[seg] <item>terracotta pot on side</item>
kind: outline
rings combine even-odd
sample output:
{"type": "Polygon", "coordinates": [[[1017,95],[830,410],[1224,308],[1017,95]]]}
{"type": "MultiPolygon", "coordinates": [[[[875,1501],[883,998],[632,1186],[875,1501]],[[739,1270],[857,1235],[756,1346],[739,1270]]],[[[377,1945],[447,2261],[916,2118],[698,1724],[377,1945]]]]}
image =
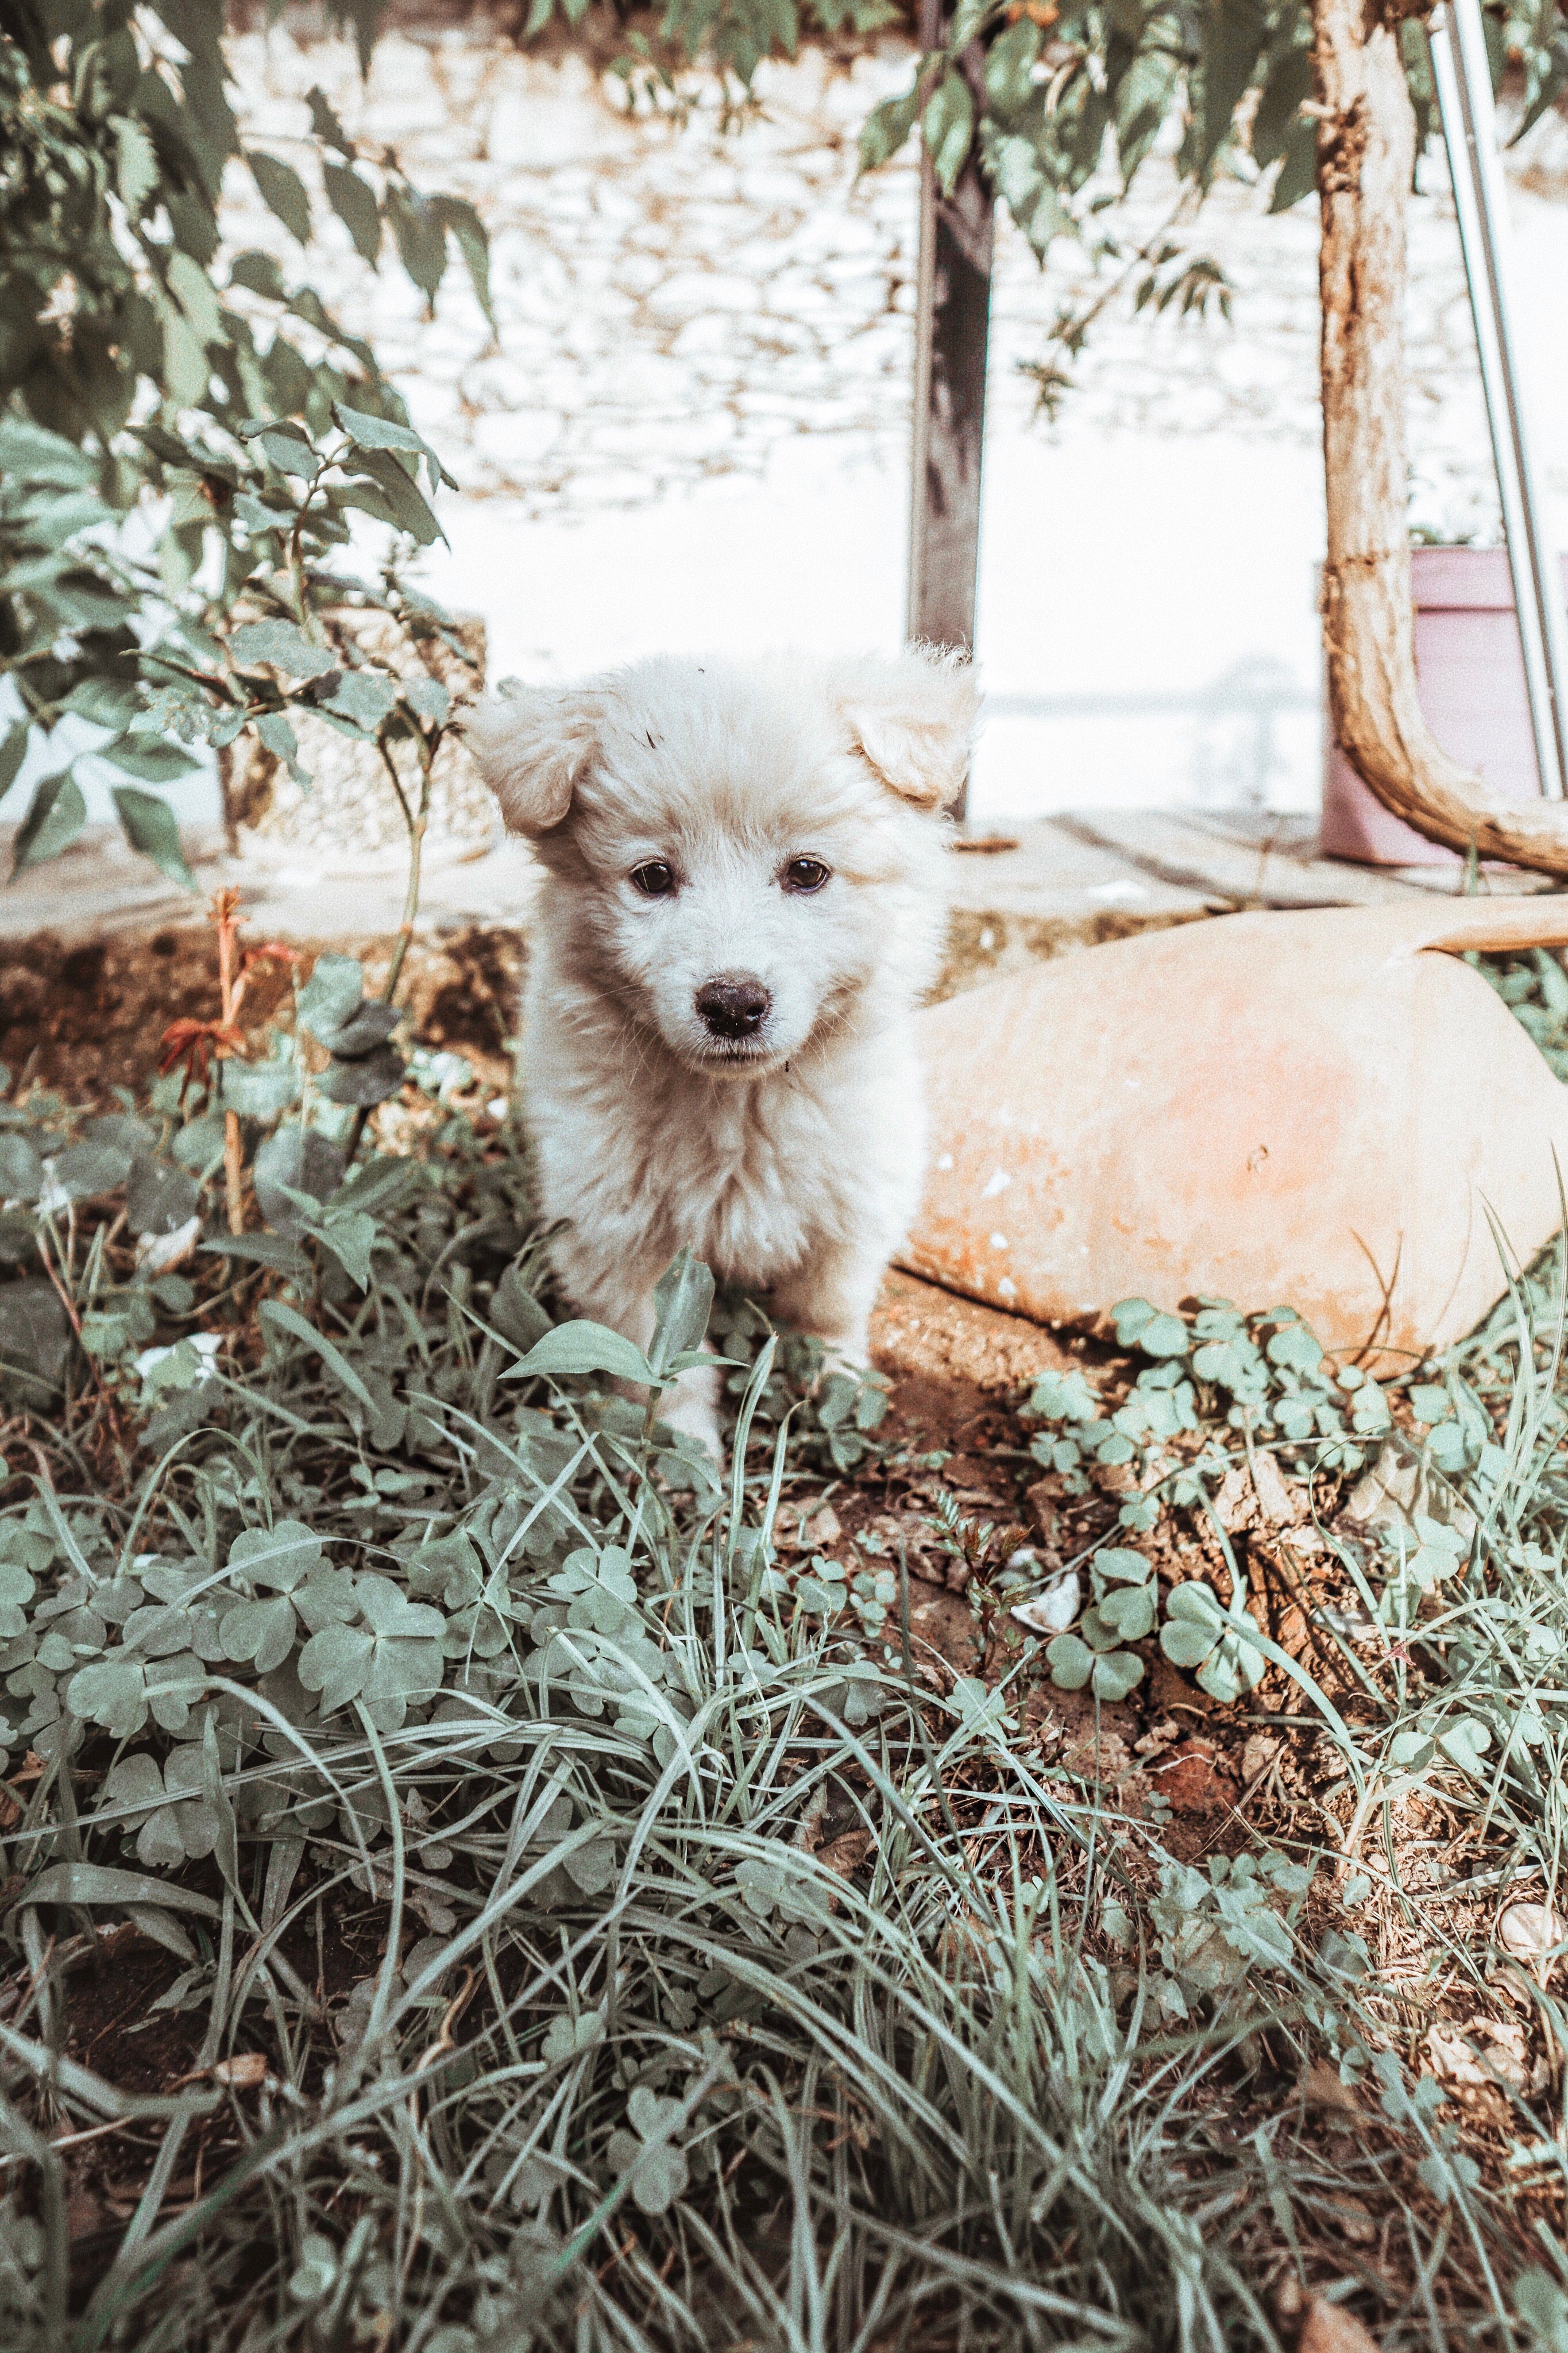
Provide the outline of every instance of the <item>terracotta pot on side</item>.
{"type": "MultiPolygon", "coordinates": [[[[1537,798],[1540,792],[1507,550],[1437,546],[1412,550],[1415,658],[1422,711],[1444,751],[1478,774],[1501,797],[1524,803],[1537,798]]],[[[1326,731],[1321,847],[1323,855],[1374,865],[1458,868],[1458,854],[1425,838],[1381,805],[1326,731]]],[[[1564,596],[1568,605],[1568,558],[1563,558],[1564,596]]]]}
{"type": "Polygon", "coordinates": [[[1365,1353],[1371,1370],[1406,1365],[1472,1329],[1506,1287],[1491,1220],[1527,1262],[1560,1224],[1559,1167],[1568,1173],[1568,1092],[1486,979],[1461,961],[1464,950],[1558,945],[1568,940],[1568,898],[1433,899],[1426,905],[1231,915],[1141,936],[1048,963],[928,1008],[920,1018],[931,1118],[931,1158],[923,1206],[901,1260],[913,1273],[1042,1323],[1090,1320],[1126,1296],[1173,1308],[1193,1295],[1218,1294],[1248,1312],[1292,1304],[1332,1350],[1365,1353]]]}

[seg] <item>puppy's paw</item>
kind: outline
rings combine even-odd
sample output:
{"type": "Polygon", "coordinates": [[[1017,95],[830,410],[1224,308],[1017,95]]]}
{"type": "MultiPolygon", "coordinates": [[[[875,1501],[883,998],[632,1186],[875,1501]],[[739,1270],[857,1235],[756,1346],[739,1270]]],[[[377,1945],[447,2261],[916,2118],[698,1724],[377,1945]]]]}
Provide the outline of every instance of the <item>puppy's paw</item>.
{"type": "Polygon", "coordinates": [[[718,1416],[718,1375],[700,1366],[686,1371],[660,1405],[658,1419],[677,1433],[700,1444],[710,1455],[716,1469],[721,1472],[726,1459],[718,1416]]]}
{"type": "Polygon", "coordinates": [[[813,1386],[813,1395],[818,1394],[832,1377],[840,1376],[857,1384],[863,1380],[869,1367],[869,1351],[866,1334],[861,1332],[846,1335],[822,1335],[823,1357],[813,1386]]]}

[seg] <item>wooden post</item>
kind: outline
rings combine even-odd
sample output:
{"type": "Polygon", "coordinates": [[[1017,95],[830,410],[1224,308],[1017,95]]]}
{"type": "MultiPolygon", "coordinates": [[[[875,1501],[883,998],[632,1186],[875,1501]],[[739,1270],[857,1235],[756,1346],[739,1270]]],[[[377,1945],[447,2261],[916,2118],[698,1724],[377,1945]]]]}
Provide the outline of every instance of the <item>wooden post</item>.
{"type": "MultiPolygon", "coordinates": [[[[922,147],[907,628],[910,641],[973,651],[984,426],[994,227],[994,201],[973,153],[948,199],[940,195],[930,159],[922,147]]],[[[942,0],[921,0],[920,37],[923,53],[940,46],[942,0]]],[[[961,798],[954,812],[962,823],[965,806],[961,798]]]]}

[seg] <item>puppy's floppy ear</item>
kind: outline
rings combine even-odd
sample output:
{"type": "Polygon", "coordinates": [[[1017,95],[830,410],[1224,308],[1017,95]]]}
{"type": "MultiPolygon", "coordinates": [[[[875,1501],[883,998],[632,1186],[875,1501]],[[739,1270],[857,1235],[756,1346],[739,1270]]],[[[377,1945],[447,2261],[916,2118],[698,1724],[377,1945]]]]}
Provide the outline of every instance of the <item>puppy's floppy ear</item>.
{"type": "Polygon", "coordinates": [[[980,698],[973,670],[964,657],[916,647],[894,660],[857,662],[841,673],[836,697],[856,747],[887,785],[921,807],[935,812],[955,797],[966,776],[979,721],[980,698]]]}
{"type": "Polygon", "coordinates": [[[596,747],[601,717],[599,698],[578,688],[527,688],[509,680],[496,696],[487,698],[466,715],[462,731],[487,783],[497,797],[508,830],[529,835],[541,835],[561,824],[568,815],[574,786],[596,747]]]}

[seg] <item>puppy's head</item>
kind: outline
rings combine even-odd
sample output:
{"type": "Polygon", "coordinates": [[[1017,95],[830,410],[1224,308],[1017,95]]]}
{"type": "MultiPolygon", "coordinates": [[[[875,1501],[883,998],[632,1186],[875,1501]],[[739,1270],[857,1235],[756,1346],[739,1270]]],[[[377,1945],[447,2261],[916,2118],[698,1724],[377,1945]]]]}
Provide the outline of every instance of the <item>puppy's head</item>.
{"type": "Polygon", "coordinates": [[[686,1065],[720,1076],[756,1076],[831,1036],[877,1028],[909,1007],[929,977],[941,939],[942,810],[963,786],[979,707],[972,673],[955,660],[913,652],[890,661],[651,659],[575,688],[518,690],[485,703],[468,723],[468,739],[512,828],[531,838],[555,879],[546,915],[568,975],[657,1034],[686,1065]]]}

